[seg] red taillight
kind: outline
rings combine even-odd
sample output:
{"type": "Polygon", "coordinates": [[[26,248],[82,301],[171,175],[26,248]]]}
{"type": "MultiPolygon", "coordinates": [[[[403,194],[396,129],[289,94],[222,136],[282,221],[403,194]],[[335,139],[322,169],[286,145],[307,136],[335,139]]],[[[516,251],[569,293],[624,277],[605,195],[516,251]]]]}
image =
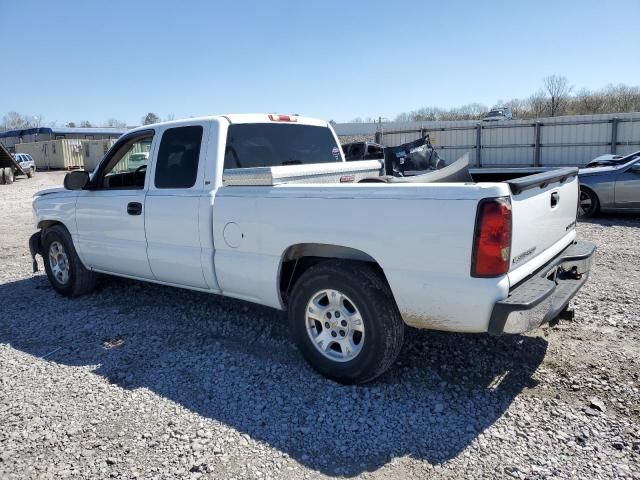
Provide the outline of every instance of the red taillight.
{"type": "Polygon", "coordinates": [[[507,273],[509,269],[511,242],[512,220],[511,202],[508,197],[484,200],[479,204],[476,219],[471,272],[473,277],[496,277],[507,273]]]}
{"type": "Polygon", "coordinates": [[[281,115],[269,114],[268,116],[271,121],[292,122],[296,122],[297,120],[298,119],[294,116],[288,115],[281,115]]]}

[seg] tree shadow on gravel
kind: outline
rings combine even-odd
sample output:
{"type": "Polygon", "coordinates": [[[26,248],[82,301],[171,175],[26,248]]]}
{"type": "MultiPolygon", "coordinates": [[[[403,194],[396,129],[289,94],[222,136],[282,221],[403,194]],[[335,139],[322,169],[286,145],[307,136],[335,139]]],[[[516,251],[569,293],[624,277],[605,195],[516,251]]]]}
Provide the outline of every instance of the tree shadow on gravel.
{"type": "Polygon", "coordinates": [[[144,387],[202,416],[224,423],[285,453],[306,466],[326,474],[351,476],[378,469],[396,457],[409,456],[436,464],[458,456],[482,432],[500,418],[520,391],[536,384],[531,377],[544,358],[548,343],[540,337],[494,337],[409,330],[402,354],[391,370],[373,383],[358,387],[340,386],[316,374],[306,365],[288,338],[284,313],[250,304],[199,293],[123,280],[106,280],[95,294],[71,300],[56,295],[42,274],[29,279],[0,285],[0,298],[30,299],[0,304],[0,342],[46,360],[72,366],[99,365],[94,372],[126,390],[144,387]]]}

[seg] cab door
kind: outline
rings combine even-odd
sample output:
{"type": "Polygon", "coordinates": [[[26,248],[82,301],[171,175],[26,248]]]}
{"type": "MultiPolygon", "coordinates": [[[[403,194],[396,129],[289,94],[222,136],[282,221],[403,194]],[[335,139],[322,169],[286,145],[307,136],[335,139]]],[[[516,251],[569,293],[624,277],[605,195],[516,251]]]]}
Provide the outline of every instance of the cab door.
{"type": "Polygon", "coordinates": [[[149,182],[146,161],[142,164],[134,164],[128,160],[138,152],[150,152],[153,147],[154,135],[153,130],[145,130],[122,137],[101,163],[95,173],[89,189],[79,191],[76,204],[77,247],[84,264],[91,269],[121,275],[144,279],[153,279],[146,252],[145,219],[143,210],[144,200],[149,182]]]}
{"type": "Polygon", "coordinates": [[[626,168],[617,177],[615,183],[615,201],[616,207],[635,209],[640,208],[640,159],[633,164],[626,168]]]}
{"type": "Polygon", "coordinates": [[[201,242],[199,214],[211,216],[209,189],[204,189],[204,175],[206,160],[206,148],[210,125],[206,122],[196,122],[168,128],[160,132],[159,145],[152,171],[151,183],[145,199],[145,217],[147,244],[147,255],[151,269],[156,280],[168,283],[216,291],[218,286],[206,281],[203,269],[203,246],[201,242]],[[201,208],[202,201],[207,205],[201,208]]]}

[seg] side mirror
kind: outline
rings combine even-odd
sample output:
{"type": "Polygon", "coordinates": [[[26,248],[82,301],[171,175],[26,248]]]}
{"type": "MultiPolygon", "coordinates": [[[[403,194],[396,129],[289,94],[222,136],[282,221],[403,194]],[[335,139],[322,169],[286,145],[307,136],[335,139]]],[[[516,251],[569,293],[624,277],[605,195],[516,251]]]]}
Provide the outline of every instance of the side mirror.
{"type": "Polygon", "coordinates": [[[81,190],[85,188],[88,184],[90,179],[89,177],[89,173],[85,171],[72,171],[65,176],[64,181],[64,188],[70,190],[81,190]]]}
{"type": "Polygon", "coordinates": [[[634,173],[636,174],[640,174],[640,163],[634,163],[636,164],[632,165],[630,170],[634,173]]]}

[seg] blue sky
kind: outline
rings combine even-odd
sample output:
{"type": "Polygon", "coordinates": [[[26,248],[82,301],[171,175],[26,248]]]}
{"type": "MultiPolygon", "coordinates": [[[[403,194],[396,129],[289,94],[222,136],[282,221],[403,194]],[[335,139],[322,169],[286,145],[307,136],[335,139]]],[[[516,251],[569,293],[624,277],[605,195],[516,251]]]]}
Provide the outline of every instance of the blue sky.
{"type": "Polygon", "coordinates": [[[528,96],[540,87],[544,75],[564,74],[575,87],[597,89],[611,83],[640,84],[640,1],[436,1],[257,1],[56,1],[6,0],[0,5],[1,21],[2,67],[10,73],[0,76],[0,116],[10,110],[44,117],[45,121],[62,123],[87,119],[99,123],[114,117],[134,126],[147,111],[178,117],[235,112],[271,112],[296,113],[344,122],[355,117],[394,117],[397,113],[427,106],[452,107],[476,101],[490,106],[499,99],[528,96]]]}

